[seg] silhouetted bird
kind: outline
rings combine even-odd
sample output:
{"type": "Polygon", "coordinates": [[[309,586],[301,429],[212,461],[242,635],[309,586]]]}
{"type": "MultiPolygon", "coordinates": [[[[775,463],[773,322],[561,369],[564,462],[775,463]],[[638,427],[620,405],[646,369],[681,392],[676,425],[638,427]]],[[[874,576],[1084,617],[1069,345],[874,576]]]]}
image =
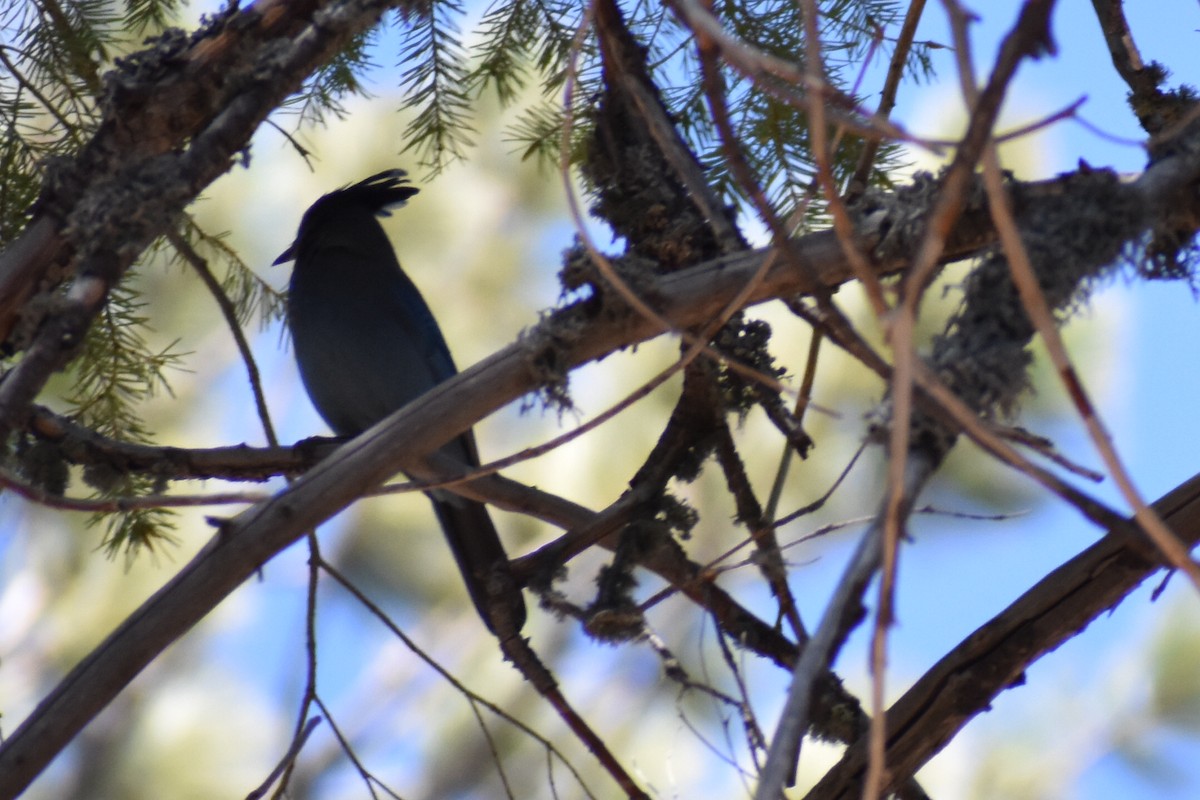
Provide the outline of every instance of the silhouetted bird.
{"type": "MultiPolygon", "coordinates": [[[[336,434],[354,436],[457,372],[439,327],[414,284],[403,271],[378,219],[419,191],[409,185],[403,170],[389,170],[320,197],[304,215],[295,241],[274,263],[295,260],[288,293],[289,317],[299,371],[314,406],[336,434]]],[[[492,615],[505,614],[518,630],[525,621],[525,604],[509,573],[507,557],[485,506],[442,489],[427,492],[479,613],[493,633],[509,627],[497,624],[492,615]]],[[[440,452],[468,465],[479,466],[474,436],[468,431],[443,447],[440,452]]]]}

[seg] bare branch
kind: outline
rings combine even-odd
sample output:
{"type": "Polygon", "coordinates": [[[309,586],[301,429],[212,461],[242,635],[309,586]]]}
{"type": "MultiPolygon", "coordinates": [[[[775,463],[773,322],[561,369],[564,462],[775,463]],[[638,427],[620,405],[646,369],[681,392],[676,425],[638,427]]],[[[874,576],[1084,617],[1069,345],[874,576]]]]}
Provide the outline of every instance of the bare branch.
{"type": "MultiPolygon", "coordinates": [[[[1020,683],[1028,666],[1084,629],[1093,619],[1111,609],[1163,565],[1160,556],[1128,520],[1108,530],[1104,538],[1047,575],[1001,613],[966,638],[920,678],[888,711],[887,761],[889,786],[914,772],[945,745],[972,717],[990,708],[999,693],[1020,683]]],[[[1189,479],[1154,503],[1153,508],[1190,547],[1200,541],[1200,474],[1189,479]]],[[[811,800],[847,800],[858,797],[867,748],[862,740],[848,750],[839,763],[806,796],[811,800]]]]}

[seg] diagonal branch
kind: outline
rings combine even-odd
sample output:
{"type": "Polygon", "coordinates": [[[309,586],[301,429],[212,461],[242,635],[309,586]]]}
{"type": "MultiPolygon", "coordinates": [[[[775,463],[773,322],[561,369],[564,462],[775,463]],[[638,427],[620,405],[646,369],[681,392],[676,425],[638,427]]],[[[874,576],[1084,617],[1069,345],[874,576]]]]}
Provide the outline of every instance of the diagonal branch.
{"type": "MultiPolygon", "coordinates": [[[[439,386],[356,439],[344,445],[277,496],[251,508],[222,525],[219,533],[199,554],[78,665],[0,747],[0,797],[18,793],[58,751],[144,667],[275,554],[324,521],[401,470],[420,475],[422,456],[509,402],[545,385],[547,364],[565,371],[661,333],[656,324],[638,315],[616,309],[597,315],[583,304],[561,310],[514,343],[439,386]]],[[[658,278],[656,292],[660,314],[678,328],[707,322],[739,294],[770,253],[748,251],[658,278]]],[[[749,299],[750,303],[830,289],[851,275],[835,236],[817,234],[798,242],[797,255],[811,269],[795,270],[776,258],[749,299]]],[[[899,269],[904,262],[894,259],[888,268],[899,269]]],[[[702,597],[706,589],[699,585],[691,590],[702,597]]]]}
{"type": "MultiPolygon", "coordinates": [[[[84,725],[169,644],[180,637],[265,562],[314,527],[400,471],[418,471],[423,456],[513,400],[544,386],[549,370],[559,374],[661,333],[655,324],[633,313],[575,305],[555,313],[514,343],[444,383],[337,450],[283,492],[224,523],[210,544],[79,664],[0,747],[0,797],[18,794],[84,725]]],[[[653,296],[660,314],[678,328],[701,324],[720,311],[741,292],[769,252],[735,254],[655,279],[653,296]]],[[[776,259],[748,300],[752,303],[831,289],[852,275],[835,235],[828,232],[798,240],[795,254],[811,268],[798,270],[790,259],[776,259]]],[[[1200,174],[1200,156],[1177,155],[1157,162],[1141,180],[1120,190],[1134,192],[1149,205],[1165,202],[1200,174]]],[[[898,256],[884,262],[883,270],[899,270],[908,262],[898,256]]],[[[878,238],[860,243],[868,250],[878,238]]]]}
{"type": "MultiPolygon", "coordinates": [[[[999,693],[1020,683],[1023,672],[1037,660],[1083,630],[1094,618],[1113,608],[1148,577],[1162,567],[1161,556],[1137,531],[1136,523],[1130,520],[1109,530],[1101,540],[1045,576],[1005,610],[971,634],[930,669],[890,708],[887,714],[887,741],[888,787],[915,772],[946,745],[974,716],[989,709],[999,693]]],[[[1184,482],[1154,503],[1153,508],[1189,546],[1200,543],[1200,474],[1184,482]]],[[[806,796],[812,800],[847,800],[858,797],[867,754],[866,741],[858,741],[806,796]]]]}

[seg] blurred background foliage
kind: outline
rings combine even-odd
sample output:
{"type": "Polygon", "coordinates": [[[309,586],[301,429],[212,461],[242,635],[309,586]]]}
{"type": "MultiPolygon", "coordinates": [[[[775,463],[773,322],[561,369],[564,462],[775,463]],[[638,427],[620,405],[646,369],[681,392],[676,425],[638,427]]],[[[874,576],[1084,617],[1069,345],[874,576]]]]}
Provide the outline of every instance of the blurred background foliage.
{"type": "MultiPolygon", "coordinates": [[[[485,10],[437,2],[429,19],[392,19],[324,72],[276,121],[297,138],[264,127],[246,159],[194,204],[186,231],[241,306],[282,443],[325,432],[298,383],[279,312],[288,269],[268,266],[291,241],[303,209],[324,192],[394,165],[410,169],[422,192],[385,224],[400,256],[437,315],[461,367],[514,340],[561,298],[556,273],[575,234],[556,167],[563,56],[580,18],[578,5],[515,2],[485,10]]],[[[28,793],[29,798],[205,798],[243,796],[263,779],[286,747],[304,677],[305,549],[299,545],[275,560],[136,681],[28,793]]],[[[1178,781],[1173,749],[1200,726],[1196,616],[1178,605],[1080,677],[1060,662],[1037,668],[1043,679],[1002,698],[1003,723],[964,735],[919,776],[935,797],[1071,797],[1098,760],[1118,759],[1152,783],[1178,781]]],[[[55,381],[41,400],[117,437],[189,447],[265,442],[237,352],[208,290],[165,244],[145,256],[81,363],[55,381]]],[[[171,539],[113,558],[102,546],[168,519],[125,516],[109,528],[5,496],[0,509],[0,724],[14,727],[56,680],[211,537],[210,510],[171,514],[171,539]]],[[[320,587],[318,618],[321,690],[361,760],[405,797],[496,797],[502,785],[471,705],[331,581],[320,587]]],[[[563,748],[591,786],[608,785],[559,722],[504,663],[473,613],[425,501],[406,494],[361,502],[321,529],[321,549],[441,666],[563,748]]],[[[736,797],[746,779],[724,760],[746,760],[739,724],[719,702],[664,679],[659,658],[646,646],[609,647],[544,614],[533,614],[528,632],[578,708],[657,796],[736,797]]],[[[95,124],[94,94],[99,71],[165,22],[193,28],[200,8],[150,2],[7,3],[0,13],[4,53],[22,60],[64,119],[33,110],[10,124],[4,144],[0,232],[10,242],[38,188],[36,161],[75,150],[95,124]],[[73,18],[74,39],[42,43],[35,34],[54,8],[73,18]]],[[[655,442],[679,388],[670,382],[598,432],[508,471],[513,477],[593,507],[612,501],[655,442]]],[[[677,357],[677,344],[662,339],[610,357],[570,376],[574,413],[513,404],[478,429],[485,460],[537,443],[614,403],[677,357]]],[[[825,350],[817,377],[816,403],[833,412],[808,417],[816,455],[793,471],[780,508],[783,514],[822,495],[859,447],[867,414],[883,393],[879,382],[838,351],[825,350]]],[[[779,531],[785,545],[836,524],[838,530],[787,549],[802,613],[819,614],[855,521],[871,514],[882,464],[871,452],[821,511],[779,531]]],[[[952,582],[985,572],[988,549],[1034,549],[1047,533],[1004,522],[923,516],[913,559],[952,582]],[[983,563],[959,579],[962,559],[983,563]]],[[[1000,607],[1007,595],[979,596],[969,612],[950,611],[944,586],[902,608],[892,692],[1000,607]]],[[[1026,483],[974,453],[957,452],[927,499],[943,509],[984,514],[1034,509],[1042,502],[1026,483]]],[[[705,681],[734,692],[711,629],[691,604],[672,596],[651,611],[648,619],[665,644],[705,681]]],[[[703,111],[680,30],[667,23],[652,48],[682,123],[720,187],[730,188],[711,133],[698,123],[703,111]]],[[[1072,350],[1101,398],[1121,380],[1122,303],[1105,295],[1094,314],[1070,326],[1072,350]]],[[[365,791],[324,724],[307,747],[290,797],[361,798],[365,791]]],[[[710,471],[677,491],[701,513],[692,557],[716,557],[741,540],[720,475],[710,471]]],[[[516,797],[552,797],[542,746],[483,711],[516,797]]],[[[763,149],[755,162],[781,208],[805,194],[812,175],[805,142],[789,142],[787,151],[763,149]]],[[[892,19],[906,4],[839,2],[823,6],[846,30],[833,65],[853,79],[865,52],[866,15],[892,19]]],[[[780,457],[777,433],[755,412],[737,430],[752,480],[766,491],[780,457]]],[[[776,328],[771,350],[797,381],[810,333],[792,317],[771,306],[753,310],[776,328]]],[[[761,724],[770,730],[786,677],[775,668],[736,654],[761,724]]],[[[1041,366],[1023,425],[1054,435],[1068,413],[1048,370],[1041,366]]],[[[748,136],[804,128],[745,87],[733,86],[748,136]]],[[[731,568],[722,583],[753,610],[771,608],[758,572],[744,565],[731,568]]],[[[524,552],[554,535],[528,518],[497,514],[512,551],[524,552]]],[[[926,305],[926,338],[954,307],[961,270],[948,272],[926,305]]],[[[574,562],[564,590],[586,599],[605,554],[589,552],[574,562]]],[[[0,83],[9,120],[35,102],[11,68],[0,83]]],[[[1045,174],[1034,143],[1006,151],[1008,166],[1029,177],[1045,174]]],[[[853,647],[842,660],[852,690],[867,687],[865,664],[853,647]]],[[[888,150],[889,179],[901,180],[918,156],[888,150]]],[[[820,775],[837,750],[817,746],[800,781],[820,775]]],[[[957,112],[944,107],[927,135],[952,135],[957,112]]],[[[634,26],[647,31],[661,8],[633,3],[634,26]]],[[[792,2],[745,6],[761,16],[794,14],[792,2]]],[[[865,323],[865,306],[847,286],[838,299],[865,323]]],[[[918,50],[912,76],[930,79],[931,53],[918,50]]],[[[577,788],[559,767],[552,779],[569,798],[577,788]]],[[[774,43],[789,58],[802,48],[795,38],[774,43]]],[[[592,219],[592,235],[605,247],[612,237],[592,219]]],[[[105,490],[127,494],[150,486],[122,483],[105,490]]],[[[175,491],[219,490],[211,481],[175,491]]],[[[267,493],[283,484],[237,487],[267,493]]],[[[660,588],[647,577],[640,598],[660,588]]]]}

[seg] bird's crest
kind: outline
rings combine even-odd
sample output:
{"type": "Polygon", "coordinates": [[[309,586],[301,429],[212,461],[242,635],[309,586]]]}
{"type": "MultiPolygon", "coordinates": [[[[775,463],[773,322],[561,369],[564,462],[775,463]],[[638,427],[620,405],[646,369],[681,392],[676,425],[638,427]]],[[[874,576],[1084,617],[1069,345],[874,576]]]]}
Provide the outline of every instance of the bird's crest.
{"type": "Polygon", "coordinates": [[[356,202],[361,202],[374,209],[378,216],[390,216],[391,210],[403,206],[409,198],[420,190],[411,186],[405,170],[399,169],[391,169],[376,174],[350,186],[325,195],[318,203],[328,198],[338,197],[356,202]]]}
{"type": "Polygon", "coordinates": [[[338,219],[339,214],[354,208],[365,208],[377,216],[383,217],[390,216],[391,211],[404,205],[409,197],[420,191],[411,185],[405,170],[399,169],[390,169],[371,176],[355,184],[328,193],[319,198],[304,214],[296,241],[272,263],[279,264],[295,259],[298,248],[308,232],[319,229],[324,222],[338,219]]]}

